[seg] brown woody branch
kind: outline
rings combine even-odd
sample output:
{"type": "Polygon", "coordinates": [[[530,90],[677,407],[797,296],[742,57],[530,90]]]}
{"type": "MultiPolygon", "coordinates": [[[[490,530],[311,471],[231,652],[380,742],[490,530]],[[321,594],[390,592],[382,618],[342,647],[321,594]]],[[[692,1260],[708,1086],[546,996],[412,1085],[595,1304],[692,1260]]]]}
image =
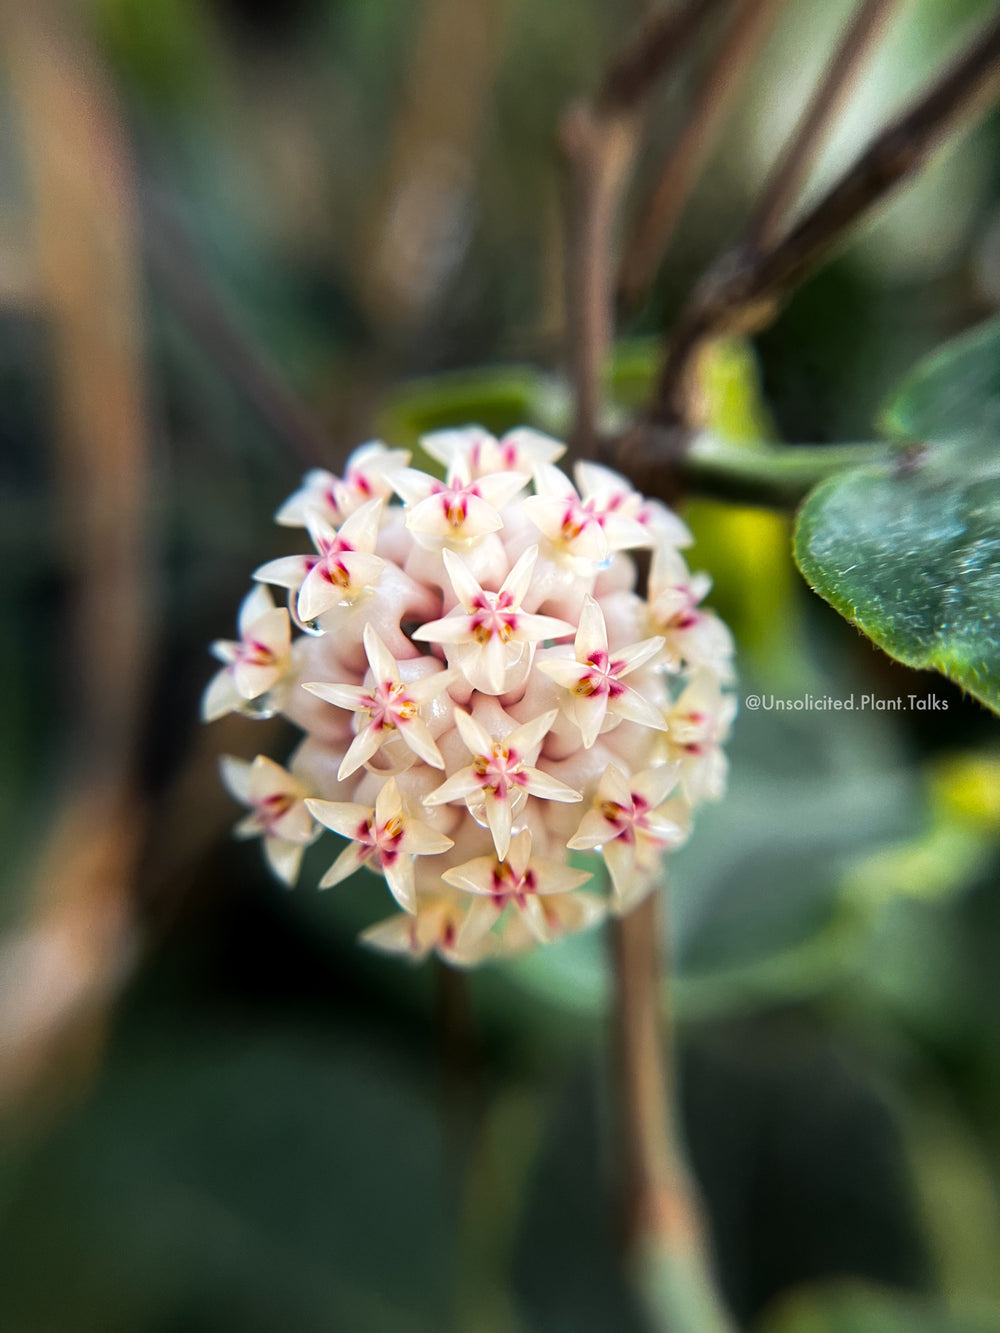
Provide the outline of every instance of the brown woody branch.
{"type": "Polygon", "coordinates": [[[746,247],[755,252],[766,250],[775,243],[808,175],[811,166],[826,140],[838,113],[861,71],[886,29],[900,0],[860,0],[840,45],[814,94],[790,143],[767,181],[747,231],[746,247]]]}
{"type": "Polygon", "coordinates": [[[693,371],[697,353],[707,340],[725,333],[756,331],[769,323],[791,290],[841,243],[851,228],[897,187],[924,166],[933,152],[950,133],[985,113],[1000,87],[1000,18],[988,24],[950,69],[908,110],[883,131],[830,190],[789,234],[762,254],[741,246],[725,255],[700,282],[679,321],[670,344],[651,415],[652,424],[664,427],[688,426],[694,411],[693,371]]]}
{"type": "Polygon", "coordinates": [[[646,291],[729,112],[758,51],[769,36],[785,0],[737,0],[726,34],[707,70],[683,128],[671,148],[647,203],[639,212],[639,219],[620,265],[617,286],[617,305],[625,310],[636,305],[646,291]]]}
{"type": "Polygon", "coordinates": [[[688,0],[651,17],[636,39],[612,65],[593,100],[581,100],[567,109],[559,128],[559,144],[568,168],[568,206],[567,305],[570,364],[576,399],[576,418],[572,439],[577,454],[591,453],[595,444],[603,372],[613,333],[612,253],[620,203],[639,146],[642,110],[652,87],[674,67],[711,14],[722,7],[723,0],[688,0]]]}

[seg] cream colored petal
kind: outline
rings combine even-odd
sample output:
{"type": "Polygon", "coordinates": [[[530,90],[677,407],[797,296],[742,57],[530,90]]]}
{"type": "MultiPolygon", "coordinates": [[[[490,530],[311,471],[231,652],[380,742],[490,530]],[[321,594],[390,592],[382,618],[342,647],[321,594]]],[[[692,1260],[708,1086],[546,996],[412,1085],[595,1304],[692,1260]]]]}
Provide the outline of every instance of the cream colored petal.
{"type": "Polygon", "coordinates": [[[481,724],[463,709],[456,707],[454,711],[455,724],[461,738],[466,747],[472,755],[491,756],[493,752],[494,740],[481,724]]]}
{"type": "Polygon", "coordinates": [[[509,593],[512,597],[515,605],[519,607],[530,587],[532,577],[538,554],[538,546],[534,545],[527,548],[516,561],[502,583],[500,591],[509,593]]]}
{"type": "Polygon", "coordinates": [[[377,796],[374,810],[377,827],[381,829],[394,817],[402,814],[403,810],[402,798],[398,786],[394,777],[390,777],[381,787],[377,796]]]}
{"type": "Polygon", "coordinates": [[[369,623],[364,626],[363,641],[367,657],[375,682],[381,684],[387,683],[396,684],[400,678],[396,661],[372,625],[369,623]]]}
{"type": "Polygon", "coordinates": [[[627,809],[631,809],[632,803],[630,782],[623,772],[615,764],[610,764],[601,778],[598,790],[598,800],[612,802],[627,809]]]}
{"type": "Polygon", "coordinates": [[[510,844],[513,818],[510,799],[498,797],[492,790],[488,789],[484,793],[484,802],[487,821],[498,857],[502,860],[507,857],[510,844]]]}
{"type": "Polygon", "coordinates": [[[617,648],[612,651],[611,656],[614,661],[625,663],[624,667],[618,670],[616,674],[621,678],[626,676],[655,657],[665,645],[665,639],[661,636],[655,636],[623,648],[617,648]]]}
{"type": "Polygon", "coordinates": [[[475,603],[482,596],[482,587],[470,572],[462,556],[446,549],[443,553],[443,559],[448,576],[456,596],[466,611],[471,611],[475,603]]]}
{"type": "Polygon", "coordinates": [[[580,729],[584,748],[589,749],[594,745],[605,721],[609,705],[607,694],[595,693],[590,695],[574,694],[572,702],[574,719],[580,729]]]}
{"type": "Polygon", "coordinates": [[[537,768],[529,768],[524,770],[527,779],[524,788],[529,794],[540,798],[565,803],[572,803],[582,800],[582,794],[537,768]]]}
{"type": "Polygon", "coordinates": [[[518,754],[523,761],[527,755],[533,759],[546,736],[559,715],[559,709],[552,709],[525,723],[514,729],[506,738],[505,743],[509,750],[518,754]]]}
{"type": "Polygon", "coordinates": [[[385,953],[407,955],[418,961],[428,958],[432,945],[421,940],[415,926],[415,918],[405,913],[401,913],[385,919],[364,930],[359,937],[359,941],[366,946],[385,953]]]}
{"type": "Polygon", "coordinates": [[[354,551],[371,554],[375,551],[383,505],[382,498],[375,498],[359,506],[342,524],[338,533],[339,539],[354,551]]]}
{"type": "Polygon", "coordinates": [[[481,791],[481,784],[474,768],[470,766],[457,771],[440,786],[423,798],[423,805],[433,807],[453,801],[462,800],[481,791]]]}
{"type": "Polygon", "coordinates": [[[290,887],[294,884],[298,877],[305,847],[302,843],[290,841],[278,836],[269,836],[264,838],[264,850],[266,859],[270,867],[277,877],[290,887]]]}
{"type": "Polygon", "coordinates": [[[486,504],[496,510],[510,503],[532,480],[528,474],[511,471],[504,472],[483,476],[477,480],[476,487],[486,504]]]}
{"type": "Polygon", "coordinates": [[[591,595],[585,595],[575,642],[575,652],[578,660],[584,662],[593,654],[599,652],[607,652],[608,642],[604,615],[597,601],[591,595]]]}
{"type": "Polygon", "coordinates": [[[383,873],[387,884],[394,897],[406,913],[416,914],[416,899],[412,858],[407,855],[399,855],[391,865],[383,866],[383,873]]]}
{"type": "Polygon", "coordinates": [[[342,781],[356,772],[376,754],[386,738],[386,733],[370,724],[365,726],[356,734],[344,756],[338,772],[338,780],[342,781]]]}
{"type": "Polygon", "coordinates": [[[568,622],[554,617],[518,612],[512,637],[515,641],[530,642],[538,642],[548,639],[559,639],[574,634],[575,627],[568,622]]]}
{"type": "Polygon", "coordinates": [[[201,714],[203,721],[210,722],[241,707],[245,699],[237,690],[231,669],[227,667],[215,675],[209,683],[202,697],[201,714]]]}
{"type": "Polygon", "coordinates": [[[642,796],[650,807],[654,809],[660,806],[677,784],[680,776],[680,764],[675,763],[662,765],[642,771],[633,777],[630,784],[631,790],[642,796]]]}
{"type": "Polygon", "coordinates": [[[566,659],[550,658],[543,661],[537,662],[537,669],[564,688],[572,690],[591,670],[588,666],[580,662],[566,659]]]}
{"type": "Polygon", "coordinates": [[[306,798],[305,804],[310,813],[319,823],[346,838],[355,838],[360,829],[364,827],[373,814],[371,807],[349,802],[334,802],[313,798],[306,798]]]}
{"type": "Polygon", "coordinates": [[[222,755],[219,760],[220,775],[225,786],[234,799],[244,805],[252,804],[251,791],[251,775],[252,763],[231,755],[222,755]]]}
{"type": "Polygon", "coordinates": [[[635,850],[634,845],[620,838],[608,842],[604,845],[602,853],[608,868],[615,894],[619,897],[627,895],[635,872],[635,850]]]}
{"type": "Polygon", "coordinates": [[[447,850],[454,845],[453,840],[419,820],[407,818],[403,843],[408,855],[437,855],[447,850]]]}
{"type": "Polygon", "coordinates": [[[238,628],[241,638],[245,638],[247,633],[254,624],[269,612],[274,611],[274,602],[268,589],[258,584],[246,595],[241,604],[238,616],[238,628]]]}
{"type": "Polygon", "coordinates": [[[356,843],[351,843],[340,854],[319,882],[318,888],[322,890],[339,884],[360,870],[367,862],[368,848],[356,843]]]}
{"type": "Polygon", "coordinates": [[[458,866],[442,872],[442,879],[448,884],[469,893],[492,896],[494,894],[493,875],[497,860],[492,855],[475,858],[458,866]]]}
{"type": "Polygon", "coordinates": [[[633,688],[625,686],[622,693],[609,700],[608,707],[611,711],[629,720],[655,730],[666,731],[667,725],[662,713],[633,688]]]}
{"type": "Polygon", "coordinates": [[[296,605],[297,614],[300,620],[307,623],[314,620],[343,601],[345,597],[345,589],[332,581],[324,563],[319,563],[306,576],[299,590],[296,605]]]}
{"type": "MultiPolygon", "coordinates": [[[[444,618],[430,622],[416,629],[412,636],[415,641],[426,641],[447,644],[473,642],[474,638],[470,617],[466,614],[452,612],[444,618]]],[[[445,551],[445,556],[451,552],[445,551]]]]}
{"type": "Polygon", "coordinates": [[[294,590],[299,588],[307,575],[313,557],[302,556],[281,557],[266,563],[254,571],[253,577],[262,584],[270,584],[294,590]]]}
{"type": "Polygon", "coordinates": [[[566,845],[573,850],[589,850],[599,847],[618,836],[614,826],[595,808],[585,814],[577,831],[566,845]]]}
{"type": "Polygon", "coordinates": [[[365,700],[370,697],[369,691],[361,687],[344,684],[331,684],[323,682],[308,682],[302,684],[302,688],[317,697],[339,708],[355,712],[365,707],[365,700]]]}
{"type": "Polygon", "coordinates": [[[399,723],[399,735],[412,752],[433,768],[444,769],[444,761],[427,725],[418,716],[399,723]]]}
{"type": "Polygon", "coordinates": [[[407,505],[413,505],[424,499],[432,493],[437,480],[428,474],[414,468],[406,467],[392,473],[389,479],[394,490],[407,505]]]}

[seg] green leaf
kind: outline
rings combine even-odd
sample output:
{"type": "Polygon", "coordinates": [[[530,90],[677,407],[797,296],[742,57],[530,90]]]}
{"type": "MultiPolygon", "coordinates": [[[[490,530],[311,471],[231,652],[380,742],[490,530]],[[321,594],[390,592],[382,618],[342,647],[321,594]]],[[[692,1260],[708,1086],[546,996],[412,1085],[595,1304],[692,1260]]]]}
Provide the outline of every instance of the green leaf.
{"type": "Polygon", "coordinates": [[[810,495],[799,514],[795,535],[795,554],[800,570],[813,589],[894,658],[914,668],[939,670],[996,711],[1000,707],[1000,456],[992,467],[983,461],[966,478],[943,467],[941,458],[934,456],[913,466],[862,468],[825,482],[810,495]]]}
{"type": "Polygon", "coordinates": [[[914,668],[939,670],[994,710],[1000,710],[1000,424],[1000,321],[993,321],[944,346],[917,365],[881,414],[881,426],[903,446],[895,458],[834,476],[814,489],[800,512],[795,535],[795,555],[801,571],[814,590],[894,658],[914,668]]]}
{"type": "Polygon", "coordinates": [[[942,346],[922,360],[907,376],[880,414],[879,424],[887,434],[917,441],[957,441],[987,437],[1000,439],[1000,320],[991,320],[942,346]]]}

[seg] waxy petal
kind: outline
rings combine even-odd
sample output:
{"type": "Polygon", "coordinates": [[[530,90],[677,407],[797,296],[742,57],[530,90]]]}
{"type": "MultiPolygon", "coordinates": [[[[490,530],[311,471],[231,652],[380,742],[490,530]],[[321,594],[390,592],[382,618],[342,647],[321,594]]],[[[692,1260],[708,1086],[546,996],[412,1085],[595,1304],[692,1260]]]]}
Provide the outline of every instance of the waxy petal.
{"type": "Polygon", "coordinates": [[[482,791],[482,784],[473,767],[470,766],[459,770],[433,791],[423,798],[423,805],[431,807],[462,799],[482,791]]]}
{"type": "Polygon", "coordinates": [[[481,724],[463,709],[456,707],[454,711],[455,725],[463,742],[471,754],[475,756],[490,756],[493,752],[494,740],[481,724]]]}
{"type": "Polygon", "coordinates": [[[445,568],[459,603],[468,612],[472,611],[483,594],[482,587],[470,572],[461,556],[447,549],[442,553],[445,568]]]}
{"type": "Polygon", "coordinates": [[[277,877],[290,887],[293,886],[299,875],[305,848],[302,842],[287,840],[281,837],[265,837],[264,842],[265,857],[270,867],[277,877]]]}
{"type": "Polygon", "coordinates": [[[572,803],[582,800],[582,794],[567,785],[536,768],[528,768],[524,770],[526,778],[522,788],[529,794],[544,799],[552,800],[563,803],[572,803]]]}
{"type": "Polygon", "coordinates": [[[370,696],[369,692],[362,687],[344,684],[331,684],[323,682],[303,682],[302,688],[319,698],[339,708],[350,711],[357,711],[365,706],[365,702],[370,696]]]}
{"type": "Polygon", "coordinates": [[[365,827],[373,812],[370,807],[350,802],[335,802],[314,798],[306,798],[305,803],[312,816],[321,824],[344,837],[351,839],[355,838],[359,830],[365,827]]]}
{"type": "Polygon", "coordinates": [[[355,873],[367,863],[369,849],[359,844],[352,842],[343,850],[323,877],[319,880],[318,889],[324,889],[335,886],[355,873]]]}

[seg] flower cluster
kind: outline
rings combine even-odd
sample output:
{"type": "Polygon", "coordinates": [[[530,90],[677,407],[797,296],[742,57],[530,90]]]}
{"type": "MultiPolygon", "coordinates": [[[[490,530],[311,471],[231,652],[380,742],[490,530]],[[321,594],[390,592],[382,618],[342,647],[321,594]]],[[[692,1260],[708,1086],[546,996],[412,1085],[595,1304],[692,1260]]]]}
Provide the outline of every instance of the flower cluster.
{"type": "Polygon", "coordinates": [[[422,958],[433,952],[461,965],[528,947],[633,908],[655,885],[663,854],[686,839],[696,803],[720,796],[725,780],[724,742],[734,713],[731,638],[724,624],[702,605],[709,580],[689,571],[680,550],[692,541],[680,518],[605,468],[579,461],[572,481],[556,464],[565,446],[531,429],[514,430],[499,440],[472,427],[432,434],[421,442],[441,475],[413,469],[408,453],[371,443],[351,455],[342,478],[315,469],[277,515],[277,523],[306,530],[312,550],[262,565],[238,615],[238,640],[213,646],[223,665],[202,700],[206,721],[232,711],[259,718],[281,712],[306,733],[285,769],[268,758],[223,760],[223,776],[233,796],[251,810],[236,832],[262,838],[269,865],[290,885],[297,878],[304,849],[328,828],[347,841],[319,885],[336,885],[362,867],[382,878],[400,910],[362,936],[372,947],[422,958]],[[637,591],[636,549],[650,552],[647,595],[637,591]],[[270,587],[286,590],[287,608],[276,606],[270,587]]]}

